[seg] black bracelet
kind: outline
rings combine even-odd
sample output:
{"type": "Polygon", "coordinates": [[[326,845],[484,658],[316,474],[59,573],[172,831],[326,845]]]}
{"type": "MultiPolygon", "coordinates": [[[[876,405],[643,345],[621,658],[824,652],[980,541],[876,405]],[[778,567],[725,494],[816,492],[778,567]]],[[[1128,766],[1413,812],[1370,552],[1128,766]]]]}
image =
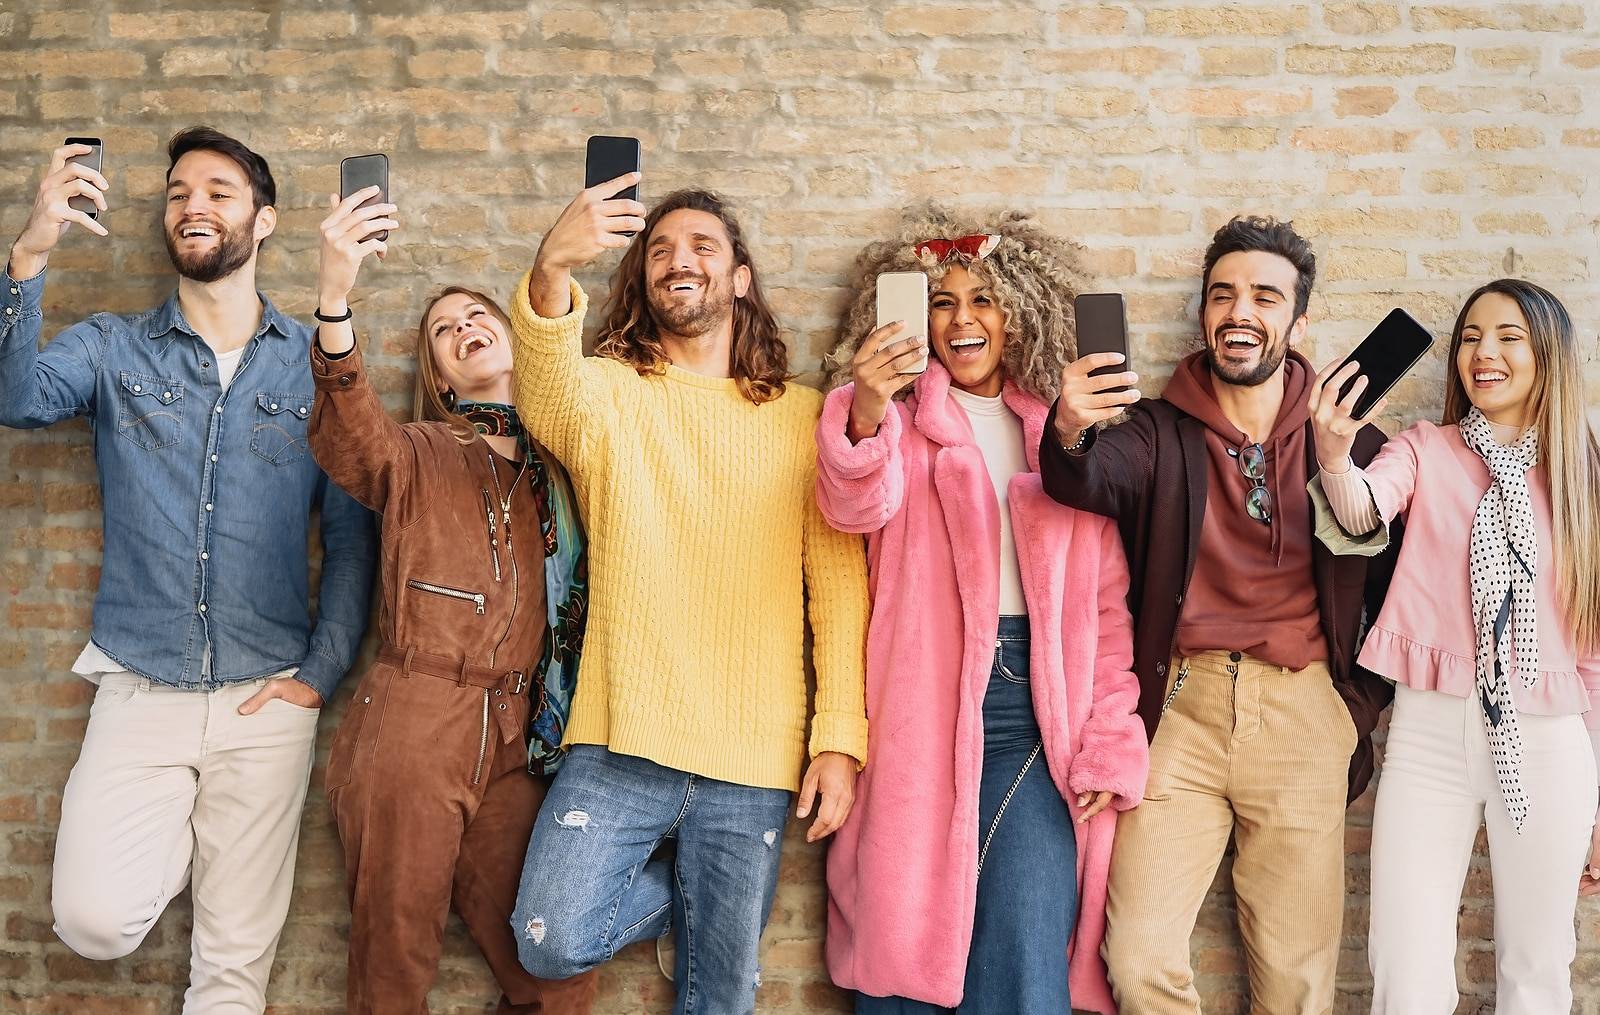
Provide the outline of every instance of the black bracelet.
{"type": "Polygon", "coordinates": [[[322,313],[320,306],[315,310],[313,316],[319,321],[326,323],[340,323],[352,320],[353,313],[352,309],[347,305],[346,311],[340,316],[327,316],[322,313]]]}

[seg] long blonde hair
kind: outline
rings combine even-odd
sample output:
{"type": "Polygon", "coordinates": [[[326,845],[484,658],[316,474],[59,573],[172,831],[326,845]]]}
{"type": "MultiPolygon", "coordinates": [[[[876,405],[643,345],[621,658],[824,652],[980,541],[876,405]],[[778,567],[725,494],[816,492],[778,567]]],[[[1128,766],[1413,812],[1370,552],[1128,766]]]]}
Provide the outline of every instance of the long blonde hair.
{"type": "Polygon", "coordinates": [[[1083,265],[1083,248],[1037,227],[1025,212],[1011,211],[992,218],[956,211],[931,203],[909,207],[895,236],[869,245],[856,258],[849,284],[855,295],[842,317],[838,344],[825,360],[831,388],[850,380],[852,360],[861,341],[876,327],[876,275],[890,271],[927,271],[931,287],[939,284],[955,260],[929,270],[917,257],[913,248],[921,241],[937,238],[954,239],[973,234],[998,234],[1002,239],[990,254],[965,266],[990,288],[1004,316],[1007,341],[1001,357],[1007,378],[1048,403],[1057,395],[1062,369],[1076,355],[1074,296],[1090,289],[1090,278],[1083,265]]]}
{"type": "Polygon", "coordinates": [[[1454,325],[1448,361],[1450,365],[1443,417],[1444,424],[1459,423],[1472,406],[1455,364],[1468,314],[1478,298],[1491,293],[1507,296],[1516,303],[1526,320],[1537,370],[1532,395],[1532,415],[1550,487],[1557,586],[1562,606],[1580,651],[1600,652],[1600,442],[1585,415],[1582,357],[1570,316],[1558,298],[1541,287],[1521,279],[1498,279],[1478,288],[1467,298],[1454,325]]]}

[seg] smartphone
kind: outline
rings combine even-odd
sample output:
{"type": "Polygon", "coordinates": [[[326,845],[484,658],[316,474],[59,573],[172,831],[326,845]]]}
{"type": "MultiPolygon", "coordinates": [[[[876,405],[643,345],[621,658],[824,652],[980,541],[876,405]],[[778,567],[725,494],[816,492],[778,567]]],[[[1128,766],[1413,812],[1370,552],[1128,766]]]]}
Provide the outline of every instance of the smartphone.
{"type": "MultiPolygon", "coordinates": [[[[92,146],[93,150],[89,153],[71,157],[66,161],[83,165],[98,172],[102,172],[103,154],[102,140],[97,137],[67,137],[64,143],[69,145],[78,144],[92,146]]],[[[98,219],[98,207],[91,198],[79,195],[71,197],[68,202],[69,208],[86,213],[92,219],[98,219]]]]}
{"type": "MultiPolygon", "coordinates": [[[[389,202],[389,161],[385,154],[370,154],[345,158],[340,162],[340,194],[341,200],[356,192],[375,185],[381,188],[379,194],[361,203],[358,207],[389,202]]],[[[369,239],[387,240],[389,233],[385,230],[369,235],[369,239]]]]}
{"type": "MultiPolygon", "coordinates": [[[[1098,293],[1094,294],[1080,294],[1074,298],[1074,310],[1076,325],[1076,350],[1079,358],[1089,354],[1113,352],[1123,355],[1123,364],[1097,368],[1091,372],[1090,377],[1123,372],[1132,369],[1129,353],[1127,321],[1124,295],[1120,293],[1098,293]]],[[[1126,392],[1129,386],[1123,385],[1098,390],[1109,392],[1126,392]]]]}
{"type": "MultiPolygon", "coordinates": [[[[905,321],[905,328],[890,340],[901,343],[910,337],[921,337],[926,341],[928,333],[928,278],[925,272],[920,271],[884,272],[876,277],[876,294],[877,328],[896,321],[905,321]]],[[[909,369],[901,370],[901,374],[921,374],[927,369],[928,351],[925,346],[922,357],[909,369]]]]}
{"type": "MultiPolygon", "coordinates": [[[[641,146],[638,138],[611,136],[590,136],[587,142],[584,188],[589,188],[630,173],[641,171],[641,146]]],[[[632,200],[639,200],[639,186],[635,184],[618,193],[614,198],[632,200]]]]}
{"type": "Polygon", "coordinates": [[[1368,385],[1354,407],[1352,417],[1364,420],[1374,407],[1421,358],[1431,346],[1434,337],[1424,327],[1402,309],[1394,308],[1339,366],[1340,371],[1353,360],[1359,363],[1359,372],[1341,387],[1338,398],[1342,402],[1360,376],[1368,377],[1368,385]]]}

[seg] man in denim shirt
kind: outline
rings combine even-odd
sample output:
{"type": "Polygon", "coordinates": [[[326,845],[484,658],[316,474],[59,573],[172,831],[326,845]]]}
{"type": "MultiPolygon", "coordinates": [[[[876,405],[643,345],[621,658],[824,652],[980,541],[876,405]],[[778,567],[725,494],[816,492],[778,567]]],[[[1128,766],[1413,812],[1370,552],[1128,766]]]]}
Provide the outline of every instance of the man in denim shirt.
{"type": "Polygon", "coordinates": [[[52,892],[56,934],[73,950],[89,958],[114,959],[135,950],[171,898],[192,878],[194,910],[191,977],[184,1012],[259,1013],[290,895],[301,811],[311,768],[318,711],[353,662],[367,617],[375,545],[371,517],[322,473],[307,452],[306,427],[314,395],[307,357],[311,330],[279,313],[254,287],[259,246],[276,226],[275,186],[266,162],[243,144],[208,128],[190,128],[172,138],[162,234],[180,278],[177,293],[156,309],[137,315],[98,314],[65,330],[39,351],[45,264],[55,243],[74,223],[103,237],[106,228],[68,202],[82,196],[104,211],[105,178],[67,160],[90,149],[70,145],[57,150],[0,283],[0,425],[37,428],[79,415],[90,416],[104,507],[104,557],[90,640],[73,670],[99,683],[81,753],[63,792],[52,892]],[[316,623],[310,621],[306,545],[312,511],[320,505],[324,558],[316,623]]]}

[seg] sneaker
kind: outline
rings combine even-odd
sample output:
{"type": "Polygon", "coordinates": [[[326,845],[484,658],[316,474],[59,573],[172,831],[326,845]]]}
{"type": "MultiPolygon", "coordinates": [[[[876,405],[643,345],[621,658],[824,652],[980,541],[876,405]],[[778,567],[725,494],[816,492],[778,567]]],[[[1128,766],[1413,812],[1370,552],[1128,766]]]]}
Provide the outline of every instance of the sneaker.
{"type": "Polygon", "coordinates": [[[656,939],[655,946],[658,967],[665,978],[670,982],[674,982],[674,975],[676,952],[674,930],[670,928],[656,939]]]}

